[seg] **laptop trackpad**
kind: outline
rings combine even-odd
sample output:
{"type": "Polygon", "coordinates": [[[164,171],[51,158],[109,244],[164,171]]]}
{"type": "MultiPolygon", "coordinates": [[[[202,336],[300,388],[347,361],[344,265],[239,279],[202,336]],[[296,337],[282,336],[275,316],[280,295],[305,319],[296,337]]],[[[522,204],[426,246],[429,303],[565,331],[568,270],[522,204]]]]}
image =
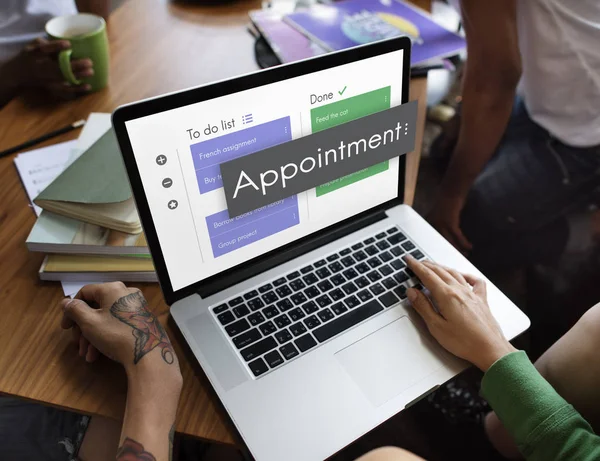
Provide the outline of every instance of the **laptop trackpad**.
{"type": "Polygon", "coordinates": [[[409,318],[405,316],[387,325],[355,343],[336,353],[336,358],[374,406],[379,406],[393,398],[443,366],[441,356],[436,350],[438,346],[434,346],[430,340],[420,333],[409,318]]]}

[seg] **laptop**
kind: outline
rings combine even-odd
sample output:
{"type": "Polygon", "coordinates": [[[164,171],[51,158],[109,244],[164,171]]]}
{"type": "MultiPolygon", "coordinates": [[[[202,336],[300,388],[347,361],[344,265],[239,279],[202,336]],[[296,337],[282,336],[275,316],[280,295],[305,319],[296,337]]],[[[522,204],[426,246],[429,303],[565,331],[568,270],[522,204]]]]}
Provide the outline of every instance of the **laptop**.
{"type": "MultiPolygon", "coordinates": [[[[406,254],[436,262],[486,278],[410,207],[404,204],[406,152],[398,151],[395,157],[235,217],[229,217],[220,164],[283,145],[348,122],[352,116],[369,116],[408,103],[410,79],[410,40],[397,38],[253,73],[120,107],[113,115],[113,123],[162,291],[173,318],[253,457],[260,461],[322,461],[435,389],[469,366],[440,348],[406,299],[406,288],[420,285],[403,260],[406,254]]],[[[529,319],[488,280],[488,303],[509,340],[528,329],[529,319]]]]}

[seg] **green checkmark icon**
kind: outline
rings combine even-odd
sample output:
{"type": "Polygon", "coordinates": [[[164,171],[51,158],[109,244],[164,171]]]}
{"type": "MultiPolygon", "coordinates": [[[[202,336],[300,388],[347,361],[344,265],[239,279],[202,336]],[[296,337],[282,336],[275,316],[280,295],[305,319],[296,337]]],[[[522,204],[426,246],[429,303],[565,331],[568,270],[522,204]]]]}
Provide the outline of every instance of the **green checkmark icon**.
{"type": "Polygon", "coordinates": [[[348,86],[344,86],[344,88],[342,90],[338,91],[338,92],[341,97],[344,93],[347,87],[348,86]]]}

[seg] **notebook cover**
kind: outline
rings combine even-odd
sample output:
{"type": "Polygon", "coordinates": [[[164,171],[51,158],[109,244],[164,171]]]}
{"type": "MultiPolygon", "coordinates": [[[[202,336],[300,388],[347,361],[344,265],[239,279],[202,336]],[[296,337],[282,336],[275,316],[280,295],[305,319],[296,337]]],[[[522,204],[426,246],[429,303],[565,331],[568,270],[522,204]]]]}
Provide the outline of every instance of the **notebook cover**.
{"type": "Polygon", "coordinates": [[[97,272],[101,273],[106,272],[153,272],[154,268],[152,260],[148,258],[93,255],[76,255],[55,254],[47,256],[43,268],[43,272],[97,272]]]}
{"type": "Polygon", "coordinates": [[[37,205],[40,200],[48,201],[71,202],[90,204],[122,202],[132,197],[131,191],[114,130],[110,129],[103,135],[87,150],[38,195],[34,201],[37,205]]]}
{"type": "Polygon", "coordinates": [[[344,0],[330,5],[315,5],[309,9],[284,16],[284,20],[329,51],[336,51],[371,42],[399,36],[409,36],[412,42],[411,66],[439,57],[455,54],[464,49],[466,43],[464,38],[446,29],[435,22],[424,11],[398,0],[344,0]]]}

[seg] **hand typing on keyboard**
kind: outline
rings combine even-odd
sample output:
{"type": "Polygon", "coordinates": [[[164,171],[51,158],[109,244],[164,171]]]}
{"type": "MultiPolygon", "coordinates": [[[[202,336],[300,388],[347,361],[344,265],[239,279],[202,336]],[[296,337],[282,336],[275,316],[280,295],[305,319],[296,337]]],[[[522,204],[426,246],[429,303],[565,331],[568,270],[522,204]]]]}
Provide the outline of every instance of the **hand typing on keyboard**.
{"type": "Polygon", "coordinates": [[[495,361],[507,354],[517,350],[506,340],[487,303],[485,282],[473,276],[460,273],[452,269],[427,261],[420,262],[410,256],[405,259],[408,265],[431,294],[432,301],[422,292],[413,288],[407,289],[407,295],[414,308],[423,318],[430,332],[443,347],[453,354],[470,362],[485,372],[495,361]],[[439,313],[433,308],[432,299],[439,313]]]}

